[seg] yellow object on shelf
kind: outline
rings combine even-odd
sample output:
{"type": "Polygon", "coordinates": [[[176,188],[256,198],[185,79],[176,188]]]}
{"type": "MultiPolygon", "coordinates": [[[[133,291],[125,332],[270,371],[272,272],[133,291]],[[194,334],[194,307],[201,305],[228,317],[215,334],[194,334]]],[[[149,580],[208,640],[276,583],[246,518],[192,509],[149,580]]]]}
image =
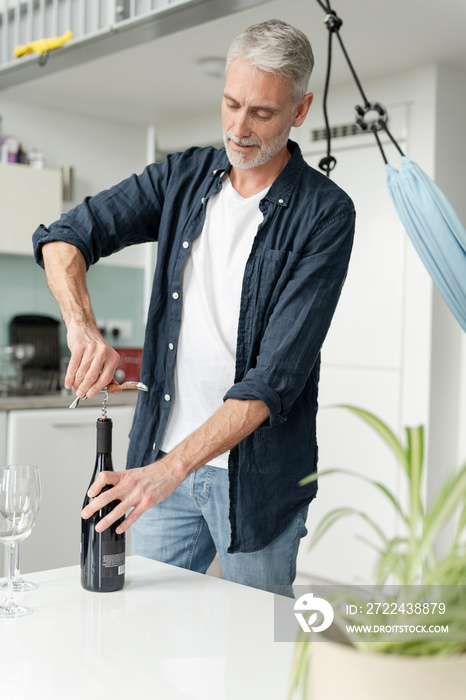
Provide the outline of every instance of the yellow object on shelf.
{"type": "Polygon", "coordinates": [[[73,38],[73,34],[69,29],[65,34],[59,37],[47,38],[36,40],[24,45],[17,45],[14,50],[14,56],[19,57],[29,53],[35,52],[41,56],[43,56],[51,50],[61,47],[65,43],[73,38]]]}

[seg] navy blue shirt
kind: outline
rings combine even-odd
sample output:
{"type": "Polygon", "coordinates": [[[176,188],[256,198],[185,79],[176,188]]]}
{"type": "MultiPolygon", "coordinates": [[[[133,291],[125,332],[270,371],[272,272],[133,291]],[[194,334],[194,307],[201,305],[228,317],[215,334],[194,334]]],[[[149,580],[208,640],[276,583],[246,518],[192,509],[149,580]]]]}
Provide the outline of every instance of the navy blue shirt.
{"type": "MultiPolygon", "coordinates": [[[[229,465],[231,542],[228,552],[251,552],[265,547],[286,528],[296,512],[310,502],[317,492],[317,482],[300,487],[300,479],[317,469],[316,420],[320,354],[347,272],[353,239],[355,213],[351,199],[329,179],[306,164],[296,143],[288,142],[291,158],[259,204],[264,219],[259,225],[245,269],[238,326],[235,382],[223,399],[262,400],[269,408],[270,418],[230,452],[229,465]]],[[[158,240],[158,252],[144,345],[141,379],[151,390],[139,396],[130,437],[127,468],[138,467],[154,461],[165,430],[173,396],[173,367],[181,321],[183,265],[203,227],[207,200],[221,188],[221,177],[230,166],[224,149],[196,148],[168,156],[162,164],[151,164],[138,176],[134,175],[106,191],[89,198],[48,227],[40,226],[33,235],[36,260],[42,265],[41,246],[48,241],[62,240],[79,247],[88,266],[128,245],[158,240]]]]}

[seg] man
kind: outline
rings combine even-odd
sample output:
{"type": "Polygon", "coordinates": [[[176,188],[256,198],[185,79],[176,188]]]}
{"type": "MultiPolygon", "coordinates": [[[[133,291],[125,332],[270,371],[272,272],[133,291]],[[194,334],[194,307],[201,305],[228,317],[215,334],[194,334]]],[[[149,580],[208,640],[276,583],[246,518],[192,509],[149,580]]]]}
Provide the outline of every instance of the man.
{"type": "Polygon", "coordinates": [[[98,333],[85,283],[86,268],[102,257],[133,243],[158,240],[158,257],[147,324],[141,378],[151,390],[139,396],[129,443],[128,470],[99,477],[89,495],[98,497],[82,512],[85,518],[110,501],[121,501],[99,525],[101,531],[130,510],[118,532],[133,526],[134,552],[204,573],[218,551],[224,577],[244,584],[292,594],[299,540],[305,533],[306,508],[316,493],[315,483],[300,488],[299,480],[317,468],[316,420],[320,351],[341,291],[350,256],[354,226],[353,202],[332,182],[306,165],[296,144],[288,140],[291,127],[302,125],[314,96],[306,91],[313,63],[312,50],[304,34],[277,19],[253,26],[234,40],[229,52],[222,109],[225,149],[194,148],[147,167],[143,173],[89,199],[47,228],[41,227],[33,234],[37,261],[45,265],[48,282],[59,303],[67,329],[71,357],[64,385],[89,398],[112,380],[119,357],[98,333]],[[114,487],[98,496],[105,483],[114,487]]]}

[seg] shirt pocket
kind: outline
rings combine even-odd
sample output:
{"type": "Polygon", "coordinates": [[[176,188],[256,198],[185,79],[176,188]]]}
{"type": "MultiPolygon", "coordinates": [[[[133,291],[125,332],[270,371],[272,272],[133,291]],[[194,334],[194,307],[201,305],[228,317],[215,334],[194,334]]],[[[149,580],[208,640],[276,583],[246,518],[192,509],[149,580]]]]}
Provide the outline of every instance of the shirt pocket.
{"type": "Polygon", "coordinates": [[[261,318],[268,318],[289,281],[300,258],[299,254],[292,251],[268,249],[260,256],[257,274],[256,311],[261,318]]]}

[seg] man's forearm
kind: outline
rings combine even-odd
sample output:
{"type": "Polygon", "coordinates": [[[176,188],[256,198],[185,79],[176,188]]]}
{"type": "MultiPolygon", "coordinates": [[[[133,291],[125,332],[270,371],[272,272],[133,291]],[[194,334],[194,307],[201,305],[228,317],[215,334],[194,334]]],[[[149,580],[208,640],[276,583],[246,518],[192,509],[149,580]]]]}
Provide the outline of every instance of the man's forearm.
{"type": "Polygon", "coordinates": [[[72,245],[61,241],[54,241],[43,246],[42,252],[48,284],[58,303],[67,328],[74,323],[82,323],[95,328],[96,324],[86,284],[86,266],[84,258],[79,249],[72,245]]]}
{"type": "Polygon", "coordinates": [[[269,417],[269,410],[265,403],[259,400],[246,400],[228,399],[214,415],[170,452],[164,459],[173,465],[174,469],[184,478],[197,469],[219,455],[233,448],[258,427],[269,417]]]}

